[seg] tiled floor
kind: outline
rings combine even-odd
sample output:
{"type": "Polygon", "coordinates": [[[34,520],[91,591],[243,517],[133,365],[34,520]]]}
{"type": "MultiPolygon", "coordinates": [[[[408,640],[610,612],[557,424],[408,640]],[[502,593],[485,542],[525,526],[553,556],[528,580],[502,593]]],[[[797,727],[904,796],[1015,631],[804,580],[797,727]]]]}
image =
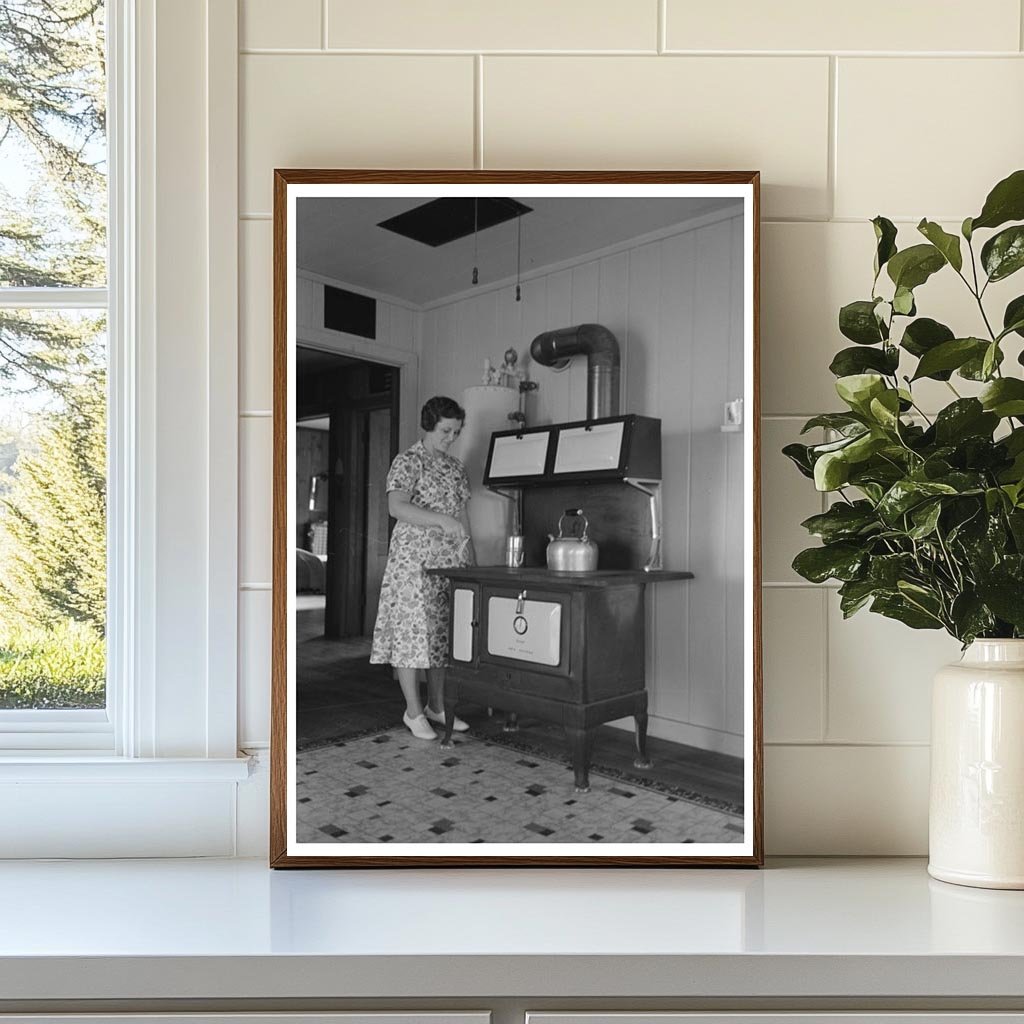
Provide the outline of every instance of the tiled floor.
{"type": "Polygon", "coordinates": [[[518,733],[504,733],[505,714],[467,705],[458,710],[471,724],[471,733],[457,735],[455,750],[441,750],[437,742],[416,741],[400,724],[404,703],[388,666],[368,665],[368,639],[328,640],[322,636],[322,599],[308,599],[296,616],[298,669],[297,710],[297,837],[300,842],[584,842],[740,842],[742,838],[743,769],[741,760],[650,737],[648,747],[654,766],[641,772],[633,767],[633,733],[609,727],[596,730],[589,794],[574,794],[565,733],[552,723],[522,719],[518,733]]]}
{"type": "Polygon", "coordinates": [[[359,842],[676,843],[739,843],[743,833],[743,817],[592,770],[590,792],[574,794],[572,771],[559,761],[518,751],[495,743],[460,734],[453,750],[444,750],[435,742],[417,740],[400,727],[300,752],[297,757],[297,837],[300,842],[359,842]]]}

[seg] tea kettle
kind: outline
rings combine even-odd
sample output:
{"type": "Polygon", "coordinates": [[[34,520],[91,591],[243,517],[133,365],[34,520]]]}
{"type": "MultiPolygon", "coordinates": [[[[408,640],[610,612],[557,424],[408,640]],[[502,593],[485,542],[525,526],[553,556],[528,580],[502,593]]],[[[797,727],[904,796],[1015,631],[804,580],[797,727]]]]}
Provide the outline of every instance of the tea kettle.
{"type": "Polygon", "coordinates": [[[581,509],[566,509],[558,523],[558,537],[550,534],[546,552],[547,569],[554,571],[583,572],[596,570],[598,562],[598,545],[587,537],[589,524],[581,509]],[[566,517],[580,517],[584,523],[581,537],[563,536],[563,522],[566,517]]]}

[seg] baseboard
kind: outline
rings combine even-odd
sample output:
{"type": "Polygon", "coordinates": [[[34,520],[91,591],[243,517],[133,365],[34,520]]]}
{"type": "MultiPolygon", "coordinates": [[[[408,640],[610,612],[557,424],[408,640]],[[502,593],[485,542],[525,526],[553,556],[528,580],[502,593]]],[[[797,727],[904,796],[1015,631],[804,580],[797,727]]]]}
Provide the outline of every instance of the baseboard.
{"type": "MultiPolygon", "coordinates": [[[[735,757],[743,757],[743,737],[738,735],[651,715],[648,720],[648,735],[657,738],[735,757]]],[[[633,718],[623,718],[607,724],[631,732],[635,729],[633,718]]]]}

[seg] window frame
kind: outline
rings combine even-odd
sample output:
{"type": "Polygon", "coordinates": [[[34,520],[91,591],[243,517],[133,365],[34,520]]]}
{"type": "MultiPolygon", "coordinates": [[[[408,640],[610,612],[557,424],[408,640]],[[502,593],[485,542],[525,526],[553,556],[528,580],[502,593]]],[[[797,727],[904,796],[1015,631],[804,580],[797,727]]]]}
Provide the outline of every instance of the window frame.
{"type": "Polygon", "coordinates": [[[109,235],[109,356],[108,625],[108,721],[86,721],[78,711],[57,730],[26,720],[0,736],[1,857],[227,856],[262,845],[266,822],[264,766],[238,751],[239,449],[238,364],[239,215],[238,206],[238,10],[234,0],[171,5],[159,0],[108,0],[109,163],[111,181],[109,235]],[[252,772],[263,782],[242,787],[252,772]]]}
{"type": "Polygon", "coordinates": [[[107,266],[105,287],[0,288],[0,308],[106,311],[107,318],[107,595],[105,708],[99,709],[0,709],[0,755],[28,752],[39,754],[110,755],[127,752],[122,709],[125,703],[124,681],[129,678],[133,643],[129,614],[132,603],[135,536],[131,511],[138,483],[132,470],[136,397],[132,374],[134,309],[135,227],[134,187],[136,166],[134,137],[136,84],[134,0],[105,0],[107,133],[107,266]]]}

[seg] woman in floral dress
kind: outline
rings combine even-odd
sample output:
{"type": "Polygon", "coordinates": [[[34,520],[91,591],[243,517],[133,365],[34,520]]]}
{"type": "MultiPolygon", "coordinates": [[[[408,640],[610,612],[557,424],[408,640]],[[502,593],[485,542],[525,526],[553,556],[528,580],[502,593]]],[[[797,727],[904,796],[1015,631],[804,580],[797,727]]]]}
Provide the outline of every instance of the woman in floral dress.
{"type": "MultiPolygon", "coordinates": [[[[430,399],[421,409],[422,440],[394,458],[386,482],[389,512],[397,521],[390,542],[372,644],[370,663],[393,665],[407,705],[402,719],[413,735],[424,740],[437,737],[429,722],[444,723],[443,697],[445,670],[448,659],[449,580],[424,573],[424,569],[473,565],[474,559],[466,506],[470,496],[469,481],[462,463],[447,452],[460,434],[466,412],[451,398],[439,396],[430,399]],[[425,706],[421,704],[416,670],[427,670],[428,700],[425,706]]],[[[464,732],[469,726],[456,717],[453,729],[464,732]]]]}

